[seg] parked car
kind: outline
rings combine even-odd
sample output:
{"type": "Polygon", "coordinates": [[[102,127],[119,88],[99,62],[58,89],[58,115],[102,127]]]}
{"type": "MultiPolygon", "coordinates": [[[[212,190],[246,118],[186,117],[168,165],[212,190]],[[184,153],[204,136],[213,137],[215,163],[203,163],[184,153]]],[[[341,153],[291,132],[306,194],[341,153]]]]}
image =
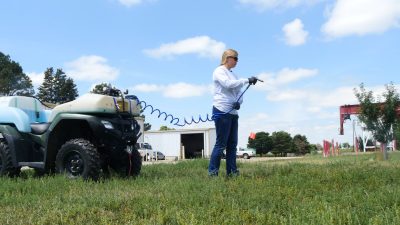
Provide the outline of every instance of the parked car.
{"type": "Polygon", "coordinates": [[[252,148],[239,148],[237,152],[236,151],[236,156],[240,158],[249,159],[256,156],[256,150],[252,148]]]}
{"type": "Polygon", "coordinates": [[[152,147],[149,143],[145,143],[140,142],[136,143],[136,147],[138,150],[144,161],[157,160],[165,160],[165,156],[162,152],[158,151],[152,149],[152,147]]]}
{"type": "Polygon", "coordinates": [[[156,160],[165,160],[165,156],[162,152],[158,151],[153,151],[153,159],[156,160]]]}
{"type": "MultiPolygon", "coordinates": [[[[237,152],[236,153],[236,157],[247,159],[249,159],[256,156],[256,150],[252,148],[238,148],[237,152]]],[[[226,150],[224,150],[221,157],[223,158],[221,159],[226,159],[226,150]]]]}

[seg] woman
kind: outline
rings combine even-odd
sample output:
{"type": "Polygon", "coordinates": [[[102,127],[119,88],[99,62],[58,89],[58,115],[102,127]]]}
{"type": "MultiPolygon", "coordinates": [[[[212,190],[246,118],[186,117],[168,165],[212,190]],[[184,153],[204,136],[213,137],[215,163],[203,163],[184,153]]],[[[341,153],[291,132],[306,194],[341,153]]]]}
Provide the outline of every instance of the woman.
{"type": "Polygon", "coordinates": [[[253,77],[246,79],[242,78],[238,79],[231,69],[235,67],[238,61],[238,52],[232,49],[228,49],[223,53],[220,66],[215,69],[213,73],[214,92],[213,103],[213,119],[215,123],[216,131],[216,142],[211,155],[208,171],[209,176],[218,176],[222,153],[226,149],[226,164],[227,176],[236,175],[240,175],[236,165],[236,156],[238,137],[238,111],[243,100],[242,98],[238,99],[241,93],[241,88],[247,84],[254,84],[257,82],[257,78],[253,77]]]}

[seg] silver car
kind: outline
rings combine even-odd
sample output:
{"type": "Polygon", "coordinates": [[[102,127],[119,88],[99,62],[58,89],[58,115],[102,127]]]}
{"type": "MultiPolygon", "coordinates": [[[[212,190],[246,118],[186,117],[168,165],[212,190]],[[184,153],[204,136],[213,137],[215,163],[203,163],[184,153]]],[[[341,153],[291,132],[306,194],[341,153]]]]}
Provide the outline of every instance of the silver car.
{"type": "Polygon", "coordinates": [[[153,151],[153,159],[156,160],[165,160],[165,156],[162,152],[158,151],[153,151]]]}

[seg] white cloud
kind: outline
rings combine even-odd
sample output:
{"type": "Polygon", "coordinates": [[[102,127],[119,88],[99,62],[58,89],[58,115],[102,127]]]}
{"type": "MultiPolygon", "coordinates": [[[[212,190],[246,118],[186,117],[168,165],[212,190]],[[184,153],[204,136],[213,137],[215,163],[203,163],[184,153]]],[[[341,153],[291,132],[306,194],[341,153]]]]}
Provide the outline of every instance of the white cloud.
{"type": "Polygon", "coordinates": [[[270,101],[288,101],[302,99],[306,98],[308,95],[309,94],[305,91],[301,90],[282,90],[278,91],[275,91],[267,95],[267,99],[270,101]]]}
{"type": "Polygon", "coordinates": [[[273,90],[279,87],[280,86],[301,80],[306,78],[315,76],[319,73],[317,69],[312,69],[298,68],[296,69],[284,68],[279,71],[280,72],[274,73],[262,73],[256,76],[265,82],[259,82],[255,87],[255,89],[260,90],[273,90]]]}
{"type": "Polygon", "coordinates": [[[96,81],[101,81],[103,82],[115,80],[119,74],[119,70],[107,64],[107,59],[103,57],[94,55],[87,56],[83,56],[73,61],[65,63],[66,69],[66,74],[71,77],[75,80],[96,81]]]}
{"type": "Polygon", "coordinates": [[[303,22],[299,19],[295,19],[289,23],[285,24],[283,28],[282,29],[284,33],[285,37],[285,41],[288,45],[295,46],[301,45],[305,43],[308,36],[308,32],[304,30],[303,22]]]}
{"type": "Polygon", "coordinates": [[[164,95],[165,97],[178,98],[201,96],[207,93],[209,93],[210,89],[209,86],[201,85],[195,85],[184,83],[180,83],[168,85],[164,91],[164,95]]]}
{"type": "Polygon", "coordinates": [[[292,8],[305,5],[310,5],[317,4],[315,3],[326,1],[324,0],[239,0],[239,3],[244,5],[248,5],[253,7],[260,11],[262,11],[275,8],[292,8]]]}
{"type": "Polygon", "coordinates": [[[329,19],[323,26],[321,31],[329,37],[339,37],[351,35],[364,35],[372,33],[381,33],[393,27],[398,27],[400,23],[400,0],[395,0],[337,0],[337,1],[332,10],[329,11],[329,19]]]}
{"type": "Polygon", "coordinates": [[[297,81],[301,79],[311,77],[317,75],[318,71],[317,69],[306,69],[302,68],[294,69],[285,68],[280,71],[279,72],[277,76],[276,81],[279,84],[286,84],[292,82],[297,81]]]}
{"type": "Polygon", "coordinates": [[[131,7],[139,5],[146,2],[153,2],[157,0],[118,0],[119,3],[127,7],[131,7]]]}
{"type": "Polygon", "coordinates": [[[311,107],[307,107],[306,110],[307,112],[314,113],[319,113],[321,111],[321,107],[315,106],[309,106],[311,107]]]}
{"type": "Polygon", "coordinates": [[[267,90],[267,95],[266,99],[270,101],[280,102],[281,101],[291,101],[300,102],[307,108],[303,109],[308,112],[312,112],[319,113],[323,108],[336,107],[346,104],[357,104],[357,100],[354,94],[354,87],[340,87],[335,89],[329,90],[325,90],[318,88],[311,88],[303,89],[299,88],[295,89],[285,88],[279,88],[272,90],[267,90]]]}
{"type": "MultiPolygon", "coordinates": [[[[285,88],[279,88],[272,90],[267,90],[267,94],[266,98],[268,101],[279,102],[288,101],[292,101],[292,104],[299,103],[305,108],[301,111],[304,111],[311,113],[320,114],[321,117],[332,117],[332,114],[324,114],[322,110],[329,108],[336,108],[342,105],[351,104],[358,104],[358,100],[355,95],[354,88],[360,89],[354,86],[345,86],[332,89],[311,88],[303,89],[299,88],[295,89],[285,88]]],[[[373,91],[376,101],[379,99],[383,99],[382,94],[386,91],[384,86],[365,87],[367,91],[373,91]]]]}
{"type": "Polygon", "coordinates": [[[212,86],[210,85],[194,85],[181,82],[179,83],[171,84],[167,85],[145,84],[141,84],[137,85],[132,88],[135,92],[160,92],[162,93],[164,97],[171,98],[180,98],[195,97],[204,95],[212,92],[212,86]]]}
{"type": "Polygon", "coordinates": [[[134,91],[143,92],[157,92],[162,91],[163,87],[163,86],[152,84],[141,84],[137,85],[132,88],[134,91]]]}
{"type": "Polygon", "coordinates": [[[32,79],[32,84],[37,87],[38,87],[43,83],[44,77],[44,73],[39,73],[31,72],[26,74],[30,77],[31,81],[32,79]]]}
{"type": "Polygon", "coordinates": [[[125,6],[129,7],[141,4],[144,1],[140,0],[118,0],[118,2],[125,6]]]}
{"type": "Polygon", "coordinates": [[[357,104],[357,100],[354,93],[354,87],[340,87],[335,89],[327,91],[320,90],[316,91],[315,90],[310,93],[310,100],[313,105],[317,105],[321,107],[337,107],[341,105],[348,104],[357,104]]]}
{"type": "Polygon", "coordinates": [[[146,54],[151,57],[158,58],[171,58],[176,55],[193,54],[199,55],[201,57],[205,57],[216,58],[220,57],[224,50],[225,50],[226,46],[223,42],[219,42],[214,40],[207,36],[198,36],[196,37],[190,38],[182,40],[172,43],[162,44],[159,48],[153,49],[147,49],[142,51],[146,54]]]}

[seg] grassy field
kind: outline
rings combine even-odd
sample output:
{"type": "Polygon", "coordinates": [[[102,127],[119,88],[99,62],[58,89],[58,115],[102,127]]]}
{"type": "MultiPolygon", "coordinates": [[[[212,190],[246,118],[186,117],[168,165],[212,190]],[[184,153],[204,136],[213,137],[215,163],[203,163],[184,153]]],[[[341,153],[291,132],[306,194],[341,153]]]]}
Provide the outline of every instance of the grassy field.
{"type": "Polygon", "coordinates": [[[290,161],[286,160],[239,164],[241,177],[226,179],[223,174],[211,180],[207,175],[208,160],[185,161],[175,164],[162,164],[143,166],[140,178],[127,180],[117,178],[95,183],[78,180],[68,180],[61,176],[34,178],[31,171],[23,172],[22,177],[17,179],[0,178],[0,224],[297,224],[400,224],[400,153],[391,153],[389,161],[379,161],[374,154],[328,158],[316,156],[290,161]]]}

